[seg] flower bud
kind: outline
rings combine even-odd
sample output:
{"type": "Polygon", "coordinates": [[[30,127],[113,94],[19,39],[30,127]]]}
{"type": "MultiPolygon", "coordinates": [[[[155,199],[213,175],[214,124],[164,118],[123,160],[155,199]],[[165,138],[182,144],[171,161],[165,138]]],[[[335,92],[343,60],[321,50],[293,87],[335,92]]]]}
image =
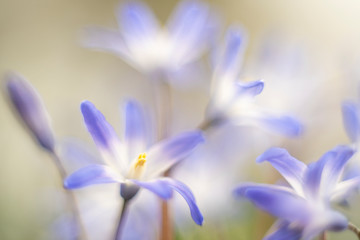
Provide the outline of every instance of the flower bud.
{"type": "Polygon", "coordinates": [[[9,98],[15,110],[18,114],[22,120],[41,146],[48,151],[53,152],[55,144],[54,135],[50,123],[50,119],[42,101],[39,95],[30,83],[29,83],[19,75],[14,73],[10,73],[5,76],[6,86],[9,98]]]}

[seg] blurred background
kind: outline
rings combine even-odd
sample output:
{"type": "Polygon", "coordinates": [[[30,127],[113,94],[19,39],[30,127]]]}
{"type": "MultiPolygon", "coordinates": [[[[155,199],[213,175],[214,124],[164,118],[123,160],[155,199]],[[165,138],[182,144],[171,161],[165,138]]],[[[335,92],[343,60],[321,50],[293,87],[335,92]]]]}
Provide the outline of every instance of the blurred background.
{"type": "MultiPolygon", "coordinates": [[[[228,161],[234,161],[236,168],[232,181],[225,183],[229,192],[228,197],[218,190],[223,187],[220,183],[227,174],[227,167],[213,170],[211,179],[204,178],[206,189],[199,176],[186,178],[180,171],[175,175],[188,184],[193,190],[205,217],[205,225],[201,228],[192,224],[188,216],[177,216],[176,239],[261,239],[273,222],[273,218],[257,209],[249,203],[233,200],[230,191],[240,181],[276,182],[280,177],[269,165],[255,165],[255,158],[270,146],[286,147],[292,155],[307,163],[318,159],[323,153],[336,145],[349,143],[342,123],[341,102],[348,99],[358,100],[360,71],[360,32],[358,24],[360,20],[360,3],[355,0],[336,1],[238,0],[213,0],[208,2],[218,14],[223,34],[229,25],[239,24],[249,33],[248,46],[241,75],[244,80],[264,79],[266,90],[257,98],[258,104],[267,108],[291,114],[301,120],[305,126],[304,135],[295,139],[290,139],[255,128],[226,126],[213,132],[208,141],[192,158],[211,158],[215,161],[222,161],[224,166],[229,166],[228,161]],[[181,217],[190,222],[183,225],[181,217]],[[210,190],[213,195],[205,195],[210,190]]],[[[93,25],[116,28],[115,9],[120,2],[116,0],[21,0],[0,0],[0,75],[10,71],[18,72],[30,81],[41,95],[52,119],[52,124],[59,141],[71,137],[81,139],[93,146],[90,136],[86,130],[79,109],[80,101],[87,99],[93,101],[119,133],[121,133],[122,114],[119,107],[127,97],[136,98],[146,106],[151,107],[150,83],[145,76],[115,56],[83,48],[80,43],[82,28],[93,25]]],[[[63,192],[59,186],[61,182],[49,156],[36,145],[12,112],[3,90],[0,102],[0,239],[62,239],[53,236],[51,229],[65,208],[63,192]]],[[[207,73],[193,88],[172,89],[173,105],[173,134],[195,128],[202,120],[208,100],[211,74],[207,73]]],[[[178,1],[147,1],[161,22],[165,23],[178,1]]],[[[351,209],[342,210],[355,224],[360,225],[360,212],[355,198],[351,209]]],[[[329,235],[329,239],[356,239],[351,233],[344,232],[329,235]]]]}

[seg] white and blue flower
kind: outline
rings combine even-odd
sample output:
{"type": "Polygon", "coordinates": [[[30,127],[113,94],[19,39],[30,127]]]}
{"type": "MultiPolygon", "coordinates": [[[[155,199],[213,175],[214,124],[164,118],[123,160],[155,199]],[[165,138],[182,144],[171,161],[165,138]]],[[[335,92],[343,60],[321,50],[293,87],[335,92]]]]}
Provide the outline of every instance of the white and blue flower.
{"type": "Polygon", "coordinates": [[[203,217],[196,203],[195,198],[190,189],[184,184],[174,179],[165,177],[159,177],[163,172],[189,155],[196,147],[200,143],[204,141],[203,137],[200,131],[192,131],[180,134],[172,138],[164,140],[148,148],[147,143],[147,138],[144,115],[141,109],[136,102],[132,101],[127,102],[125,109],[125,134],[123,144],[118,138],[114,130],[99,110],[89,101],[84,101],[81,105],[81,109],[86,126],[92,137],[106,164],[92,164],[78,170],[66,178],[64,182],[64,186],[69,189],[73,189],[80,188],[95,184],[112,183],[121,183],[120,195],[127,201],[134,197],[140,188],[144,188],[154,193],[161,198],[166,200],[171,198],[175,189],[185,200],[189,206],[192,218],[197,224],[201,225],[203,221],[203,217]]]}
{"type": "Polygon", "coordinates": [[[233,27],[228,31],[224,48],[220,54],[216,54],[215,68],[213,76],[211,91],[211,100],[208,107],[207,118],[213,120],[226,120],[238,125],[257,125],[263,127],[268,130],[282,134],[286,136],[299,136],[302,132],[302,125],[293,117],[281,114],[276,114],[270,111],[264,109],[253,103],[254,97],[262,92],[265,83],[261,80],[249,82],[238,81],[246,43],[246,35],[242,29],[233,27]]]}
{"type": "Polygon", "coordinates": [[[360,176],[342,181],[341,176],[345,165],[355,152],[350,147],[344,146],[338,146],[324,154],[318,161],[310,164],[308,166],[291,156],[285,149],[279,148],[271,148],[257,158],[257,162],[261,162],[268,161],[286,179],[290,186],[250,183],[244,183],[235,189],[235,195],[247,198],[259,208],[266,211],[279,218],[276,225],[277,230],[264,238],[268,240],[283,239],[295,240],[302,239],[308,240],[313,238],[325,231],[340,231],[346,229],[348,225],[348,221],[346,217],[339,212],[332,209],[330,205],[333,202],[342,202],[360,183],[360,176]]]}
{"type": "Polygon", "coordinates": [[[121,58],[136,69],[144,73],[152,75],[161,73],[166,75],[171,74],[175,74],[180,71],[186,69],[195,61],[199,59],[206,50],[214,37],[214,32],[216,24],[208,6],[204,3],[200,1],[181,1],[170,18],[165,28],[161,26],[147,5],[139,1],[133,1],[128,1],[120,5],[116,12],[119,29],[114,30],[97,27],[87,28],[83,44],[87,47],[102,50],[113,53],[121,58]]]}

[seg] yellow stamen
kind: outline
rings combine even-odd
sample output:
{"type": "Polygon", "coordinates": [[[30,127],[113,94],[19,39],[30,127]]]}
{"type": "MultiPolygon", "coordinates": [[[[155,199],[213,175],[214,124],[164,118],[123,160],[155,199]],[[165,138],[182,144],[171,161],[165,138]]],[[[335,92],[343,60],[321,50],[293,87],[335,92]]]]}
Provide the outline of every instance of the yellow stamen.
{"type": "Polygon", "coordinates": [[[146,165],[145,166],[146,160],[146,153],[141,153],[138,158],[135,163],[134,163],[130,169],[128,176],[129,178],[138,179],[141,177],[145,169],[146,165]]]}
{"type": "Polygon", "coordinates": [[[140,154],[138,158],[136,163],[135,164],[134,168],[137,169],[138,167],[142,167],[146,162],[146,153],[142,153],[144,154],[140,154]]]}

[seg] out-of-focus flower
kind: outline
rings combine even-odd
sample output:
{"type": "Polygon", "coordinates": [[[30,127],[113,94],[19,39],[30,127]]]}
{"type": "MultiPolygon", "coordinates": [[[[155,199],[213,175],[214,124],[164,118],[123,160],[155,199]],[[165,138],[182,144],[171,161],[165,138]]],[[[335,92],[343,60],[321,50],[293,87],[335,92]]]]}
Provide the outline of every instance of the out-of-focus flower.
{"type": "Polygon", "coordinates": [[[104,50],[115,54],[123,59],[138,70],[147,74],[173,74],[188,67],[204,53],[214,35],[215,23],[207,5],[199,1],[186,1],[180,2],[175,11],[169,20],[166,27],[162,28],[147,5],[139,1],[129,1],[121,4],[116,13],[119,26],[119,30],[113,30],[96,27],[87,28],[84,43],[86,47],[104,50]]]}
{"type": "Polygon", "coordinates": [[[360,139],[360,108],[359,104],[349,101],[347,101],[342,104],[342,108],[343,120],[346,132],[349,138],[356,147],[358,146],[360,139]]]}
{"type": "MultiPolygon", "coordinates": [[[[344,125],[347,135],[349,138],[351,142],[351,147],[353,147],[353,149],[357,150],[359,149],[360,139],[360,108],[359,104],[353,101],[344,101],[342,105],[342,112],[344,125]]],[[[357,154],[355,154],[353,158],[355,160],[351,160],[345,174],[346,178],[351,178],[356,176],[360,176],[360,166],[357,161],[359,156],[358,152],[357,154]]]]}
{"type": "Polygon", "coordinates": [[[53,152],[55,145],[55,140],[52,128],[51,127],[50,120],[49,116],[39,95],[29,82],[19,75],[14,73],[8,73],[5,78],[7,91],[12,104],[13,104],[14,108],[24,123],[41,146],[48,151],[53,152]]]}
{"type": "Polygon", "coordinates": [[[240,29],[232,28],[228,32],[223,52],[219,55],[218,60],[215,64],[215,68],[211,91],[211,100],[208,107],[207,118],[211,121],[219,121],[226,120],[239,125],[259,125],[268,129],[282,134],[288,136],[298,136],[302,131],[302,125],[293,117],[273,113],[263,109],[253,103],[253,98],[262,92],[264,85],[262,80],[249,82],[237,81],[241,68],[246,39],[244,32],[240,29]]]}
{"type": "Polygon", "coordinates": [[[273,108],[277,108],[282,110],[295,112],[304,116],[314,115],[313,111],[318,108],[315,103],[321,103],[324,97],[322,91],[317,91],[326,84],[325,81],[329,79],[328,72],[320,71],[325,68],[321,61],[317,61],[318,64],[314,63],[314,58],[307,46],[303,43],[293,42],[290,37],[279,31],[271,31],[263,37],[258,46],[256,46],[255,53],[252,54],[244,67],[244,76],[251,76],[260,77],[266,79],[267,87],[266,89],[257,100],[260,103],[273,108]]]}
{"type": "Polygon", "coordinates": [[[341,182],[341,175],[345,165],[352,156],[354,152],[350,147],[344,146],[338,146],[324,154],[317,162],[312,163],[307,166],[290,155],[285,149],[277,148],[271,148],[257,158],[257,162],[269,161],[287,181],[292,187],[266,184],[246,183],[241,185],[235,189],[235,195],[248,198],[251,201],[259,208],[266,211],[279,218],[277,230],[263,239],[311,239],[323,232],[329,230],[337,231],[344,230],[348,224],[348,220],[341,213],[331,209],[330,203],[344,200],[352,190],[353,190],[360,184],[360,177],[356,177],[341,182]]]}
{"type": "Polygon", "coordinates": [[[196,204],[194,196],[189,188],[184,184],[174,179],[168,178],[159,178],[158,176],[169,168],[183,159],[191,153],[199,143],[203,142],[202,134],[198,131],[186,132],[170,139],[164,140],[147,149],[147,140],[144,115],[140,107],[135,102],[130,101],[126,104],[125,111],[125,135],[123,145],[119,140],[115,132],[100,111],[98,111],[92,103],[88,101],[84,101],[81,105],[81,109],[86,126],[104,159],[107,165],[93,164],[78,170],[65,179],[64,186],[69,189],[81,188],[89,185],[107,183],[121,183],[121,196],[126,200],[130,200],[138,191],[142,187],[154,193],[163,199],[168,199],[172,197],[174,190],[178,192],[186,201],[190,208],[191,215],[194,221],[201,226],[203,218],[196,204]]]}

